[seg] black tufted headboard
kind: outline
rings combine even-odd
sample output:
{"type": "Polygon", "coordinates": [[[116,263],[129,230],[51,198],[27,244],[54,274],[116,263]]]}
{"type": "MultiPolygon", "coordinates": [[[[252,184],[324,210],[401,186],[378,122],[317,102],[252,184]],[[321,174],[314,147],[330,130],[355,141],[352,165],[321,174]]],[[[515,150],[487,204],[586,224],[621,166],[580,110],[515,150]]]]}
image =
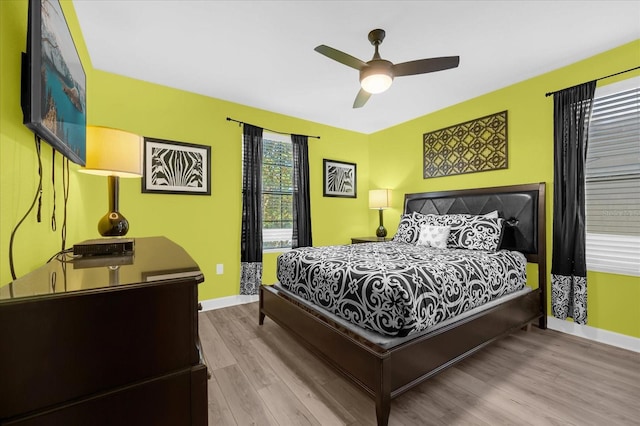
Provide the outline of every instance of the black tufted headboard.
{"type": "Polygon", "coordinates": [[[539,263],[540,256],[544,262],[545,244],[545,183],[540,183],[509,186],[424,193],[405,194],[404,213],[418,212],[424,214],[483,214],[497,210],[500,217],[507,219],[501,248],[520,251],[526,255],[529,261],[539,263]]]}

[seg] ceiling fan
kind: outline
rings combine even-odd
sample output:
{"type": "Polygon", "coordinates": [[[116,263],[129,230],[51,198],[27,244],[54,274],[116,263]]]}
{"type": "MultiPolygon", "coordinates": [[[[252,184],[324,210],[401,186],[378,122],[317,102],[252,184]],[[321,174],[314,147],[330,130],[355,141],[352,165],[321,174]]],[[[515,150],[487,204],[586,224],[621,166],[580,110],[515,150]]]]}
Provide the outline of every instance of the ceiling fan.
{"type": "Polygon", "coordinates": [[[427,73],[454,68],[459,65],[459,56],[441,57],[424,59],[394,64],[380,57],[379,52],[379,46],[385,38],[385,31],[381,29],[374,29],[368,35],[368,39],[375,48],[374,56],[368,63],[343,52],[325,45],[319,45],[314,50],[338,62],[359,70],[361,87],[353,104],[353,108],[360,108],[366,103],[372,94],[382,93],[390,87],[394,77],[427,73]]]}

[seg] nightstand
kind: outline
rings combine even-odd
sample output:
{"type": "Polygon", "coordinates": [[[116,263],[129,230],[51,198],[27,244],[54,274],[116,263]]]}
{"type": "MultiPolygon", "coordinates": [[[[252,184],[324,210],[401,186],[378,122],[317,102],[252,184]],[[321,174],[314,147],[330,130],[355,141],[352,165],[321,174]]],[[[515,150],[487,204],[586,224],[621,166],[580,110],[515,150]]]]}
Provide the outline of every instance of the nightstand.
{"type": "Polygon", "coordinates": [[[381,242],[390,241],[393,239],[389,237],[384,237],[368,236],[366,237],[352,237],[351,239],[351,243],[354,244],[360,243],[375,242],[381,242]]]}

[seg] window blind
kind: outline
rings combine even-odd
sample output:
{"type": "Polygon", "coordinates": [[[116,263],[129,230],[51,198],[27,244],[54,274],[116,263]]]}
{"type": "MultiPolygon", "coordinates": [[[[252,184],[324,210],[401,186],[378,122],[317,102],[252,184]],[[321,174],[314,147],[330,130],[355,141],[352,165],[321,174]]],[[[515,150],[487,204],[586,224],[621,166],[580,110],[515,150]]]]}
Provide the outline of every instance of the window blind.
{"type": "Polygon", "coordinates": [[[596,92],[589,132],[585,173],[586,181],[586,207],[587,261],[588,269],[632,275],[640,275],[640,191],[640,87],[636,83],[635,87],[600,96],[596,92]]]}
{"type": "MultiPolygon", "coordinates": [[[[293,170],[292,145],[290,135],[282,135],[264,131],[263,136],[262,181],[261,185],[262,199],[262,219],[263,251],[287,249],[292,247],[293,221],[293,170]]],[[[244,147],[242,143],[242,155],[244,158],[244,147]]]]}
{"type": "Polygon", "coordinates": [[[587,162],[586,175],[587,181],[602,178],[608,178],[634,175],[640,178],[640,88],[595,98],[591,120],[587,156],[587,162]]]}
{"type": "Polygon", "coordinates": [[[293,168],[292,147],[290,136],[278,137],[266,132],[263,136],[263,176],[262,185],[263,229],[263,250],[273,249],[290,248],[292,244],[293,204],[292,198],[293,194],[293,168]]]}

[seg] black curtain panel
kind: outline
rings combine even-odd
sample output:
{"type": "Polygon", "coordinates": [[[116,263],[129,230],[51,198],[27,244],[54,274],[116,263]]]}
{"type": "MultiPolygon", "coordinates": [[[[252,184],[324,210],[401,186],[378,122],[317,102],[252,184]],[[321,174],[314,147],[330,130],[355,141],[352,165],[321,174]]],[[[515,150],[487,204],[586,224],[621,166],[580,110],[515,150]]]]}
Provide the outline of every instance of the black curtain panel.
{"type": "Polygon", "coordinates": [[[554,93],[554,198],[553,221],[553,245],[551,278],[552,294],[552,310],[554,317],[565,319],[570,316],[576,324],[587,324],[587,292],[585,246],[585,164],[588,141],[588,132],[596,83],[592,81],[554,93]]]}
{"type": "Polygon", "coordinates": [[[292,134],[293,156],[293,229],[292,248],[312,246],[311,216],[310,203],[309,168],[308,151],[308,136],[292,134]]]}
{"type": "Polygon", "coordinates": [[[244,123],[243,128],[243,192],[241,248],[241,266],[240,295],[253,295],[258,293],[262,278],[262,198],[261,194],[262,188],[262,139],[263,129],[244,123]]]}

